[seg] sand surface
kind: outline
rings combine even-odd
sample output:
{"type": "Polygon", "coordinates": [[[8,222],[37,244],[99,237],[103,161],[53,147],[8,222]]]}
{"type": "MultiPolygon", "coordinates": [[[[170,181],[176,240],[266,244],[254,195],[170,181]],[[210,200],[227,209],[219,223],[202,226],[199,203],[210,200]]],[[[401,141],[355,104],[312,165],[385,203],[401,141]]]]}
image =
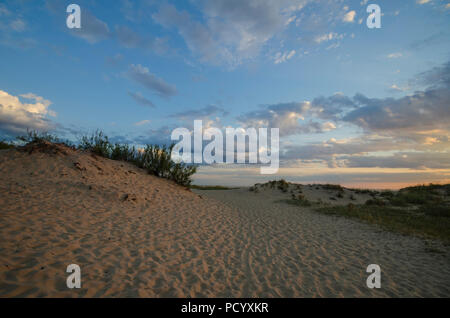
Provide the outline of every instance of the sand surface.
{"type": "Polygon", "coordinates": [[[281,194],[276,190],[254,194],[245,189],[222,191],[188,191],[166,180],[154,177],[131,165],[61,148],[51,153],[35,151],[31,154],[14,150],[0,150],[0,297],[270,297],[435,296],[450,297],[450,253],[447,247],[441,247],[442,253],[429,253],[423,240],[398,235],[347,219],[321,215],[307,209],[276,202],[281,194]],[[374,291],[366,287],[366,266],[373,263],[380,264],[382,271],[382,288],[374,291]],[[74,263],[81,267],[81,289],[68,289],[66,285],[66,266],[74,263]]]}

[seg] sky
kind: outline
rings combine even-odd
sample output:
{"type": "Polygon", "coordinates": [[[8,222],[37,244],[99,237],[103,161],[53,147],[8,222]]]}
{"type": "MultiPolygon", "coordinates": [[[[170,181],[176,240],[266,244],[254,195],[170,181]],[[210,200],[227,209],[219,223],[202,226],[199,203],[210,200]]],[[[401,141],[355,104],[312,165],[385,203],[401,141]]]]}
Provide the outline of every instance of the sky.
{"type": "Polygon", "coordinates": [[[194,120],[202,120],[204,127],[256,127],[280,128],[280,169],[276,175],[262,175],[256,165],[202,165],[194,178],[196,184],[246,185],[280,178],[303,183],[332,183],[369,188],[398,188],[412,184],[450,182],[450,0],[187,0],[183,1],[129,0],[108,1],[56,0],[0,0],[0,140],[23,134],[29,129],[54,133],[63,138],[75,140],[98,129],[103,130],[113,141],[142,145],[148,143],[169,144],[171,132],[178,127],[192,129],[194,120]],[[66,7],[73,2],[81,7],[81,29],[68,29],[66,7]],[[368,28],[366,21],[369,15],[366,10],[369,4],[377,4],[381,9],[381,28],[368,28]]]}

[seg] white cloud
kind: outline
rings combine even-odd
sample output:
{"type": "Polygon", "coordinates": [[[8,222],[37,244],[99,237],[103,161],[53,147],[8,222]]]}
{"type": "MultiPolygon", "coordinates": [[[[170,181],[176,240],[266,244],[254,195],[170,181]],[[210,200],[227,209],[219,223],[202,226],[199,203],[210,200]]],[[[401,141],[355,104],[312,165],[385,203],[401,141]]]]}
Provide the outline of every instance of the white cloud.
{"type": "Polygon", "coordinates": [[[331,122],[327,122],[322,125],[322,130],[325,131],[330,131],[336,129],[336,125],[333,123],[331,122]]]}
{"type": "Polygon", "coordinates": [[[344,35],[331,32],[330,33],[319,35],[314,39],[315,42],[319,44],[322,42],[326,41],[337,40],[343,39],[344,35]]]}
{"type": "MultiPolygon", "coordinates": [[[[317,122],[311,121],[305,121],[305,117],[308,115],[311,108],[311,104],[308,100],[303,102],[295,102],[266,105],[256,111],[249,112],[242,115],[237,118],[238,122],[244,126],[242,127],[252,127],[257,128],[261,127],[280,128],[280,136],[286,136],[304,133],[322,132],[322,125],[317,122]]],[[[326,128],[332,128],[329,124],[326,128]]]]}
{"type": "Polygon", "coordinates": [[[339,47],[340,47],[340,43],[338,42],[336,43],[334,43],[330,45],[326,48],[326,50],[335,49],[339,47]]]}
{"type": "Polygon", "coordinates": [[[398,58],[402,57],[403,55],[402,53],[398,52],[394,53],[392,53],[387,55],[387,58],[391,59],[398,58]]]}
{"type": "Polygon", "coordinates": [[[353,10],[348,12],[344,15],[343,20],[345,22],[350,23],[354,22],[355,16],[356,16],[356,12],[353,10]]]}
{"type": "Polygon", "coordinates": [[[227,64],[233,66],[237,65],[248,59],[256,57],[264,45],[290,25],[296,18],[296,12],[300,11],[311,0],[283,0],[279,1],[261,0],[232,1],[226,0],[206,1],[200,0],[195,2],[199,7],[201,14],[201,18],[196,18],[186,11],[179,10],[174,5],[166,4],[161,5],[158,12],[151,16],[156,22],[169,29],[175,29],[181,36],[190,50],[204,62],[215,64],[227,64]]]}
{"type": "Polygon", "coordinates": [[[317,44],[319,44],[323,42],[333,41],[337,41],[327,46],[326,49],[327,50],[338,48],[340,45],[339,39],[340,40],[342,40],[344,38],[344,34],[339,34],[331,32],[329,33],[317,36],[314,40],[317,44]]]}
{"type": "Polygon", "coordinates": [[[53,126],[46,116],[57,116],[53,111],[49,110],[49,106],[51,105],[51,101],[45,99],[32,93],[24,94],[17,97],[10,94],[0,89],[0,130],[6,131],[8,133],[23,133],[26,129],[47,130],[53,126]],[[23,101],[21,101],[19,97],[21,97],[23,101]]]}
{"type": "Polygon", "coordinates": [[[416,3],[421,5],[424,4],[431,2],[431,0],[417,0],[416,3]]]}
{"type": "Polygon", "coordinates": [[[274,59],[274,63],[277,64],[279,64],[285,62],[293,57],[296,53],[296,51],[295,50],[291,50],[291,51],[283,53],[279,52],[275,55],[274,59]]]}
{"type": "Polygon", "coordinates": [[[392,84],[389,88],[390,91],[395,92],[401,92],[406,91],[410,89],[409,87],[400,87],[396,84],[392,84]]]}

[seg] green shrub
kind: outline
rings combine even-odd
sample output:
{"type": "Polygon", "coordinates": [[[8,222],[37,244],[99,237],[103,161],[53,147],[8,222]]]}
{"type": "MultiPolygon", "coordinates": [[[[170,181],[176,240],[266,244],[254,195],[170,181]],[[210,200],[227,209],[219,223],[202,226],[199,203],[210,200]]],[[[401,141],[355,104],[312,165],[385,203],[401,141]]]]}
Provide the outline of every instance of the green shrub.
{"type": "Polygon", "coordinates": [[[438,203],[442,200],[434,191],[430,191],[430,189],[406,188],[401,190],[394,196],[389,199],[391,204],[395,206],[406,206],[410,204],[419,205],[427,204],[438,203]]]}
{"type": "Polygon", "coordinates": [[[281,190],[283,192],[287,192],[289,187],[289,183],[287,182],[283,179],[282,179],[277,182],[278,186],[277,186],[279,190],[281,190]]]}
{"type": "Polygon", "coordinates": [[[18,136],[17,139],[27,144],[30,143],[37,143],[47,141],[45,142],[58,143],[62,141],[57,137],[46,132],[39,133],[39,132],[32,130],[27,130],[27,134],[23,136],[18,136]]]}
{"type": "Polygon", "coordinates": [[[0,141],[0,150],[7,149],[11,149],[16,147],[12,144],[8,143],[4,141],[0,141]]]}
{"type": "Polygon", "coordinates": [[[185,186],[189,186],[191,184],[192,180],[191,181],[191,176],[196,173],[197,169],[197,166],[187,165],[184,163],[176,163],[170,168],[169,178],[178,184],[185,186]]]}
{"type": "Polygon", "coordinates": [[[381,192],[380,196],[387,198],[391,198],[394,197],[394,193],[391,191],[385,191],[381,192]]]}
{"type": "Polygon", "coordinates": [[[139,151],[133,146],[126,144],[121,144],[117,143],[113,145],[102,131],[98,130],[90,136],[83,136],[81,140],[78,148],[83,150],[90,151],[95,154],[109,159],[129,162],[141,168],[145,169],[149,173],[156,176],[166,178],[172,180],[177,183],[184,186],[189,186],[191,182],[191,177],[196,171],[198,167],[181,163],[176,163],[172,161],[171,154],[174,144],[170,146],[147,145],[143,151],[139,151]]]}
{"type": "Polygon", "coordinates": [[[91,136],[83,136],[81,140],[79,145],[79,149],[89,151],[95,154],[103,157],[110,158],[113,146],[109,141],[108,137],[100,130],[96,130],[91,136]]]}
{"type": "Polygon", "coordinates": [[[294,197],[293,199],[287,200],[281,200],[276,202],[281,202],[286,203],[297,206],[305,207],[309,207],[313,205],[312,204],[310,201],[303,197],[294,197]]]}
{"type": "Polygon", "coordinates": [[[404,207],[408,206],[408,202],[406,201],[404,197],[399,196],[395,196],[391,198],[389,198],[389,200],[390,204],[394,206],[400,207],[404,207]]]}
{"type": "Polygon", "coordinates": [[[311,203],[303,194],[299,194],[296,199],[298,203],[300,206],[304,206],[306,207],[311,206],[311,203]]]}
{"type": "Polygon", "coordinates": [[[316,209],[316,211],[330,215],[342,216],[346,217],[355,218],[365,222],[378,225],[388,230],[404,234],[415,235],[420,237],[440,239],[446,242],[450,242],[450,218],[432,216],[428,214],[415,213],[409,210],[387,207],[388,206],[364,205],[349,205],[345,206],[339,206],[323,207],[316,209]]]}
{"type": "Polygon", "coordinates": [[[375,199],[370,199],[365,202],[365,205],[370,206],[385,206],[385,202],[384,201],[377,198],[373,198],[375,199]]]}
{"type": "Polygon", "coordinates": [[[189,186],[192,182],[191,178],[193,174],[195,174],[197,170],[197,166],[185,164],[181,162],[178,163],[172,162],[171,155],[174,144],[169,146],[147,145],[143,151],[138,153],[136,161],[138,165],[147,170],[150,174],[172,180],[178,184],[185,186],[189,186]]]}
{"type": "Polygon", "coordinates": [[[336,190],[341,192],[342,190],[343,192],[343,187],[340,185],[330,184],[326,184],[322,186],[324,189],[329,190],[336,190]]]}
{"type": "Polygon", "coordinates": [[[371,194],[372,191],[367,189],[357,189],[354,191],[358,194],[371,194]]]}
{"type": "Polygon", "coordinates": [[[173,163],[171,160],[171,152],[174,145],[171,145],[170,147],[154,145],[147,145],[142,154],[144,167],[149,173],[159,177],[170,178],[171,170],[173,163]]]}
{"type": "Polygon", "coordinates": [[[430,216],[443,217],[450,217],[450,206],[441,204],[443,205],[424,205],[419,208],[419,211],[425,214],[430,216]]]}
{"type": "Polygon", "coordinates": [[[127,144],[120,144],[116,143],[111,148],[111,152],[110,159],[115,160],[130,162],[135,162],[137,158],[137,151],[134,146],[130,146],[127,144]]]}

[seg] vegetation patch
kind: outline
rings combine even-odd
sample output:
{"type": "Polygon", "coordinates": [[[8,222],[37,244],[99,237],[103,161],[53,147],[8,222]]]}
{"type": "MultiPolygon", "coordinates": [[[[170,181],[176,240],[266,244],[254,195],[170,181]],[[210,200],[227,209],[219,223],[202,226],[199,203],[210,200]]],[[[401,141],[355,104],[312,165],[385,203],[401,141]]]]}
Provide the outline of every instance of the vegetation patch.
{"type": "Polygon", "coordinates": [[[304,207],[308,207],[312,206],[312,204],[309,200],[305,199],[301,199],[295,198],[297,199],[289,199],[276,201],[279,202],[286,203],[292,205],[304,207]]]}
{"type": "Polygon", "coordinates": [[[93,154],[113,160],[118,160],[128,162],[133,164],[153,175],[171,180],[183,186],[189,186],[192,181],[191,177],[197,171],[197,166],[173,161],[171,155],[174,145],[167,146],[151,145],[146,145],[144,149],[138,149],[134,146],[126,144],[112,143],[102,131],[98,130],[90,136],[83,136],[78,146],[74,146],[70,141],[63,141],[57,137],[46,133],[39,133],[34,131],[28,132],[27,136],[22,136],[17,139],[25,144],[24,149],[31,152],[42,147],[50,149],[57,144],[62,144],[66,146],[90,152],[93,154]]]}
{"type": "Polygon", "coordinates": [[[330,190],[342,192],[344,191],[344,189],[341,185],[329,184],[326,184],[322,185],[322,188],[326,190],[330,190]]]}
{"type": "Polygon", "coordinates": [[[391,204],[395,206],[405,207],[412,205],[438,205],[442,203],[442,195],[448,196],[450,191],[449,185],[434,185],[432,184],[428,186],[423,185],[423,186],[408,187],[400,190],[394,195],[388,198],[391,204]]]}
{"type": "Polygon", "coordinates": [[[430,213],[421,213],[413,210],[374,205],[358,205],[350,204],[346,206],[321,207],[316,209],[319,212],[329,215],[341,216],[358,219],[371,224],[376,224],[388,230],[402,234],[418,236],[424,238],[439,239],[450,243],[450,225],[449,210],[441,210],[438,214],[430,213]]]}
{"type": "Polygon", "coordinates": [[[4,141],[0,141],[0,150],[9,149],[15,148],[15,146],[14,145],[4,141]]]}

